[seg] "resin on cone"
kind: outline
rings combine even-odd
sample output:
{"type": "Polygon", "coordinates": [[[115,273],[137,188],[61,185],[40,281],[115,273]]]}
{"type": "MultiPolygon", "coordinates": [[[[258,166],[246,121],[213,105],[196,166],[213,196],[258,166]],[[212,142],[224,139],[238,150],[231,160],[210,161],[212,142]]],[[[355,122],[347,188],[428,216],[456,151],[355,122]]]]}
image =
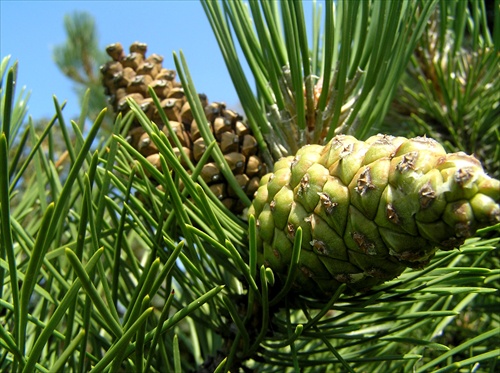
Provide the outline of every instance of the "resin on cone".
{"type": "Polygon", "coordinates": [[[441,145],[433,139],[421,137],[411,139],[382,135],[373,136],[362,142],[351,136],[338,135],[325,146],[311,145],[302,147],[296,155],[281,159],[275,165],[274,172],[263,177],[249,212],[256,217],[259,241],[259,264],[268,265],[284,282],[291,258],[295,232],[301,226],[303,235],[298,273],[295,279],[294,290],[307,296],[321,297],[331,295],[343,282],[353,291],[364,291],[400,275],[407,267],[420,268],[426,266],[438,249],[449,250],[458,247],[479,228],[500,223],[500,181],[489,177],[477,159],[464,153],[447,154],[441,145]]]}

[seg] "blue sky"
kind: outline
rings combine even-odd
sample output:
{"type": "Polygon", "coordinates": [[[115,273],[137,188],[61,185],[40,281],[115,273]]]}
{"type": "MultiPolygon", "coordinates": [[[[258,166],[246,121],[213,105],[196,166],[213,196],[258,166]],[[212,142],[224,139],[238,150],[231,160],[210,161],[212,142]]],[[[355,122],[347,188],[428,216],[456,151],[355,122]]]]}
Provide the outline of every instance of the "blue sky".
{"type": "Polygon", "coordinates": [[[66,114],[68,118],[75,118],[79,113],[78,99],[73,89],[73,84],[57,68],[51,56],[54,46],[64,43],[66,36],[63,23],[64,15],[79,11],[85,11],[91,14],[96,22],[100,45],[103,50],[107,44],[120,41],[126,49],[134,40],[148,43],[148,53],[156,53],[164,56],[164,67],[174,68],[172,52],[182,50],[185,55],[198,92],[206,93],[210,101],[224,101],[231,107],[236,107],[238,100],[227,71],[216,41],[201,5],[198,1],[191,0],[175,1],[19,1],[0,0],[0,54],[2,58],[8,55],[19,62],[18,87],[25,86],[31,92],[28,114],[35,119],[53,116],[53,94],[61,101],[67,100],[66,114]]]}

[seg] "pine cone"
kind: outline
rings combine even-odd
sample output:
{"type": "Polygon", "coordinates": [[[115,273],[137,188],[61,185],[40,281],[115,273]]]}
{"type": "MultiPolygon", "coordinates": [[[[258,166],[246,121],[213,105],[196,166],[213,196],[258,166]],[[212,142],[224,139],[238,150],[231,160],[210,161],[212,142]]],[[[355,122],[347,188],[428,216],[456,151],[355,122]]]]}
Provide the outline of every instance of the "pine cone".
{"type": "MultiPolygon", "coordinates": [[[[150,119],[167,135],[175,151],[180,151],[175,146],[172,136],[162,122],[158,110],[149,94],[148,87],[152,88],[160,100],[163,109],[184,150],[194,165],[198,162],[206,149],[206,145],[199,132],[198,125],[193,119],[189,103],[185,96],[181,83],[176,82],[176,71],[162,68],[163,57],[155,54],[146,57],[147,44],[136,42],[130,46],[130,54],[126,56],[120,43],[111,44],[105,49],[112,60],[101,66],[102,80],[106,93],[110,98],[110,103],[115,111],[125,114],[129,109],[127,99],[134,99],[150,119]]],[[[267,168],[261,157],[257,142],[248,126],[244,123],[241,115],[229,109],[222,103],[215,102],[209,103],[205,95],[200,95],[208,124],[227,162],[241,187],[251,199],[259,184],[260,178],[267,173],[267,168]]],[[[241,213],[244,206],[230,187],[214,161],[210,160],[204,166],[200,176],[226,207],[236,213],[241,213]]],[[[137,121],[131,128],[127,137],[132,146],[148,159],[151,163],[160,168],[158,149],[137,121]]]]}
{"type": "Polygon", "coordinates": [[[463,152],[447,154],[441,145],[432,139],[424,137],[409,139],[384,135],[374,136],[363,142],[350,136],[338,135],[325,146],[309,145],[301,148],[296,155],[281,159],[275,165],[273,173],[264,176],[249,212],[256,217],[259,240],[259,262],[271,268],[284,282],[291,258],[295,232],[301,226],[303,235],[298,275],[294,285],[297,292],[311,296],[323,297],[332,293],[344,282],[352,291],[364,291],[400,275],[407,267],[423,268],[438,249],[448,250],[458,247],[479,228],[498,223],[500,219],[500,182],[486,175],[479,161],[463,152]]]}

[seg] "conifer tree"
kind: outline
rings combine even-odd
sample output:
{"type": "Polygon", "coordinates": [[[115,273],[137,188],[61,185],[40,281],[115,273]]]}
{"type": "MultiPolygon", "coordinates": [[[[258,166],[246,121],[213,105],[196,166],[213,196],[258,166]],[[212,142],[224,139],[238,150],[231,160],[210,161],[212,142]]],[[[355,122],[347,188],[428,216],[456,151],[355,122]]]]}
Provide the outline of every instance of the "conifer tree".
{"type": "MultiPolygon", "coordinates": [[[[54,48],[53,55],[54,60],[61,72],[73,82],[74,88],[78,95],[81,105],[86,91],[90,90],[88,109],[88,119],[94,122],[103,107],[106,107],[106,97],[101,85],[99,68],[106,61],[106,54],[99,46],[98,30],[92,15],[86,12],[77,12],[64,16],[64,27],[67,39],[64,43],[59,45],[54,48]]],[[[107,128],[108,132],[111,125],[111,115],[105,122],[103,128],[107,128]]]]}

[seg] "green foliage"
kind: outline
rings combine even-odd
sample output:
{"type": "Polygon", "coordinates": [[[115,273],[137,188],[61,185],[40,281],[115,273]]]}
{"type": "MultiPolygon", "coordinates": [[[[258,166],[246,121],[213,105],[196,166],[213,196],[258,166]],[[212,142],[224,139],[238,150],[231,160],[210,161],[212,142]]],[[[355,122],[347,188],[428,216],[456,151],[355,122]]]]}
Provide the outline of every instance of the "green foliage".
{"type": "MultiPolygon", "coordinates": [[[[500,76],[499,72],[500,60],[500,33],[497,26],[496,34],[491,35],[485,5],[494,3],[474,1],[468,8],[465,2],[444,2],[430,19],[423,35],[420,39],[410,61],[386,122],[388,131],[406,134],[425,134],[439,140],[451,151],[463,151],[477,156],[492,175],[496,177],[500,177],[500,76]],[[395,126],[394,122],[404,125],[395,126]]],[[[498,0],[495,6],[498,17],[498,0]]]]}
{"type": "Polygon", "coordinates": [[[310,46],[301,2],[255,2],[227,1],[218,2],[202,1],[204,7],[218,41],[244,110],[250,122],[262,132],[276,159],[283,155],[294,154],[299,147],[307,143],[321,143],[330,139],[337,133],[346,133],[362,138],[367,137],[382,121],[401,77],[429,17],[436,5],[437,1],[413,2],[325,1],[324,20],[320,18],[321,8],[316,7],[311,22],[313,29],[312,46],[310,46]],[[249,78],[245,77],[236,52],[238,47],[242,49],[255,80],[257,97],[251,92],[249,78]]]}
{"type": "Polygon", "coordinates": [[[27,103],[30,95],[23,86],[16,99],[15,94],[18,66],[17,61],[8,69],[11,57],[12,56],[7,56],[2,59],[0,67],[0,92],[2,99],[0,102],[0,113],[2,113],[1,121],[2,127],[6,129],[6,140],[11,143],[20,139],[19,138],[18,134],[21,129],[27,114],[27,103]]]}
{"type": "MultiPolygon", "coordinates": [[[[484,230],[458,250],[439,253],[424,271],[408,270],[396,279],[363,294],[345,295],[342,287],[329,299],[319,300],[288,296],[287,290],[275,289],[273,271],[256,265],[257,245],[256,223],[252,216],[244,220],[228,211],[198,176],[204,162],[212,155],[224,172],[224,160],[206,130],[208,149],[200,163],[184,169],[163,132],[150,122],[136,103],[130,101],[131,113],[115,119],[112,137],[97,138],[106,113],[101,111],[87,134],[81,134],[89,105],[85,98],[80,119],[67,123],[58,101],[54,101],[54,117],[39,134],[30,122],[22,126],[26,105],[24,92],[15,100],[14,84],[17,65],[9,67],[8,59],[2,61],[0,156],[0,370],[13,372],[110,371],[162,372],[167,371],[222,371],[356,372],[496,371],[500,358],[500,319],[495,309],[499,303],[499,225],[484,230]],[[135,116],[160,151],[161,172],[134,150],[124,137],[135,116]],[[62,138],[68,155],[61,159],[50,136],[62,138]]],[[[302,7],[294,2],[249,4],[250,12],[239,2],[204,2],[250,124],[269,144],[269,161],[316,137],[306,130],[311,89],[306,76],[318,74],[330,89],[321,91],[314,115],[322,119],[326,109],[331,110],[326,139],[336,131],[357,133],[360,137],[379,129],[408,64],[414,60],[414,48],[422,41],[418,38],[437,4],[433,2],[344,2],[327,2],[324,26],[330,43],[305,45],[305,31],[301,25],[302,7]],[[240,42],[254,43],[245,51],[258,81],[256,98],[235,57],[230,24],[243,27],[234,33],[240,42]],[[291,114],[287,99],[299,100],[303,99],[305,120],[291,114]],[[267,120],[266,113],[275,106],[278,120],[267,120]],[[332,45],[357,45],[352,51],[332,45]],[[292,129],[296,135],[286,139],[284,131],[292,129]],[[286,82],[287,63],[293,79],[286,82]],[[379,15],[379,23],[364,18],[379,15]],[[247,15],[252,12],[256,33],[247,15]],[[342,109],[351,100],[344,119],[342,109]],[[358,80],[350,88],[349,84],[359,74],[358,80]]],[[[203,112],[183,54],[173,56],[197,123],[204,127],[203,112]]],[[[301,234],[297,231],[289,278],[293,277],[300,250],[301,234]]]]}
{"type": "MultiPolygon", "coordinates": [[[[2,89],[3,119],[0,140],[1,235],[0,280],[2,285],[0,343],[0,365],[2,371],[57,371],[61,369],[76,371],[100,371],[105,368],[116,371],[124,359],[124,366],[135,371],[148,371],[146,364],[156,367],[151,371],[159,371],[175,362],[161,360],[166,356],[152,354],[156,349],[143,349],[153,341],[162,351],[172,345],[171,338],[163,339],[175,326],[221,291],[222,287],[215,284],[204,291],[179,295],[175,301],[171,286],[172,272],[184,244],[161,234],[152,235],[150,223],[140,224],[141,218],[134,222],[127,210],[139,211],[144,216],[150,215],[132,194],[130,181],[117,178],[115,169],[123,158],[116,141],[101,142],[96,152],[90,151],[105,114],[104,109],[86,136],[81,134],[82,123],[70,122],[77,139],[73,142],[66,136],[60,136],[67,142],[69,173],[62,173],[52,148],[45,150],[41,145],[50,132],[68,131],[57,101],[55,105],[59,127],[53,126],[54,120],[40,136],[28,125],[30,138],[17,149],[12,149],[6,138],[18,136],[19,131],[11,132],[16,113],[11,107],[25,108],[26,102],[12,103],[15,65],[7,71],[6,90],[2,89]],[[7,154],[12,150],[29,153],[22,164],[17,164],[7,154]],[[22,200],[11,209],[11,201],[19,191],[19,184],[27,181],[22,200]],[[36,177],[26,179],[24,174],[31,163],[36,177]],[[153,251],[143,249],[147,247],[156,247],[153,251]],[[165,303],[160,299],[171,299],[165,303]]],[[[118,118],[115,129],[121,128],[122,121],[118,118]]],[[[128,175],[134,173],[126,163],[128,175]]],[[[164,218],[150,219],[160,223],[164,218]]]]}

